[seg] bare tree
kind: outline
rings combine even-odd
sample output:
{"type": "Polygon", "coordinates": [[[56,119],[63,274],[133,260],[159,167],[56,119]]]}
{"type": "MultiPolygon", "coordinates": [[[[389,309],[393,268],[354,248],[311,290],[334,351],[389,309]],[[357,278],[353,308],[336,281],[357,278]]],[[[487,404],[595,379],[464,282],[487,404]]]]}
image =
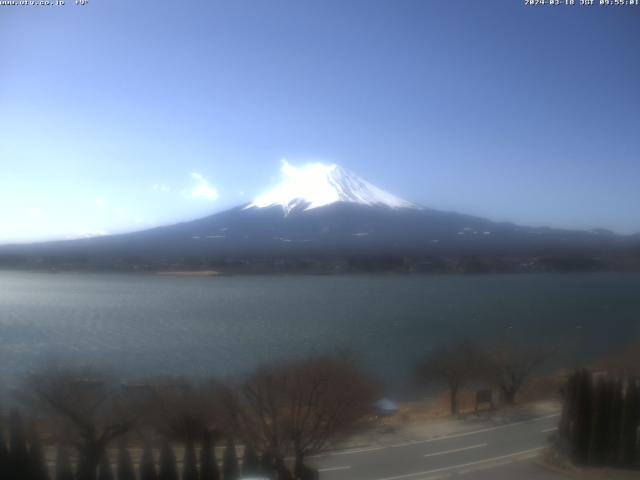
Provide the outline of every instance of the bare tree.
{"type": "Polygon", "coordinates": [[[517,394],[535,371],[539,367],[552,356],[552,349],[520,343],[503,341],[499,343],[483,347],[476,364],[483,370],[483,376],[491,383],[498,387],[505,403],[511,405],[515,403],[517,394]]]}
{"type": "Polygon", "coordinates": [[[374,385],[358,367],[351,357],[338,355],[313,358],[303,363],[291,365],[289,370],[286,395],[288,407],[286,430],[297,456],[305,455],[321,451],[330,443],[352,433],[371,409],[376,393],[374,385]]]}
{"type": "Polygon", "coordinates": [[[258,369],[238,389],[227,391],[226,400],[230,419],[236,431],[249,435],[261,451],[273,456],[275,464],[281,464],[286,455],[292,452],[301,460],[305,455],[323,450],[329,444],[352,432],[368,413],[375,398],[375,389],[373,384],[350,357],[345,355],[323,355],[304,360],[273,364],[258,369]]]}
{"type": "Polygon", "coordinates": [[[98,466],[107,446],[114,440],[130,431],[142,415],[137,400],[127,395],[119,384],[105,372],[88,368],[67,368],[54,366],[46,368],[28,377],[24,392],[24,400],[33,410],[36,415],[43,416],[49,423],[58,440],[76,447],[79,455],[78,466],[78,480],[95,479],[98,466]]]}
{"type": "Polygon", "coordinates": [[[216,429],[220,422],[219,391],[220,387],[213,382],[198,384],[181,379],[157,379],[147,381],[143,383],[148,393],[148,401],[146,405],[147,417],[147,422],[167,438],[183,441],[192,445],[216,429]]]}
{"type": "Polygon", "coordinates": [[[459,410],[458,397],[460,389],[473,380],[479,377],[478,361],[479,355],[478,348],[467,342],[444,346],[438,346],[428,353],[418,365],[415,372],[417,380],[423,384],[443,384],[448,387],[450,400],[450,413],[455,416],[459,410]]]}

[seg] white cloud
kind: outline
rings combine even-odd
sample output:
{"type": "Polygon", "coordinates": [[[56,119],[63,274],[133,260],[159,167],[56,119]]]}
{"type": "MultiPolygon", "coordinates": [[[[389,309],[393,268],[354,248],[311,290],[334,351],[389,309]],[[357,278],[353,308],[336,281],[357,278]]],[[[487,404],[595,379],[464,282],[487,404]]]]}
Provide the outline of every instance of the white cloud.
{"type": "Polygon", "coordinates": [[[272,205],[288,205],[292,199],[314,198],[313,202],[319,206],[339,200],[334,186],[328,181],[317,181],[328,178],[330,172],[336,168],[336,164],[326,164],[318,162],[307,163],[297,166],[291,164],[285,159],[281,159],[280,181],[275,188],[258,196],[251,205],[261,207],[272,205]]]}
{"type": "Polygon", "coordinates": [[[95,199],[95,205],[99,207],[103,207],[106,206],[107,203],[105,199],[101,197],[99,197],[95,199]]]}
{"type": "Polygon", "coordinates": [[[101,229],[95,230],[80,230],[76,231],[73,235],[69,235],[65,238],[70,239],[76,239],[87,238],[98,237],[102,236],[109,235],[109,231],[101,229]]]}
{"type": "Polygon", "coordinates": [[[209,182],[205,179],[203,175],[197,172],[192,172],[190,175],[195,182],[195,184],[191,190],[190,189],[189,195],[191,198],[208,200],[209,201],[215,201],[219,195],[217,190],[209,184],[209,182]]]}
{"type": "Polygon", "coordinates": [[[166,193],[171,191],[171,188],[168,186],[164,184],[154,184],[152,187],[153,190],[157,192],[159,192],[166,193]]]}
{"type": "Polygon", "coordinates": [[[41,208],[39,207],[32,207],[29,211],[30,215],[36,217],[37,217],[41,216],[43,212],[41,208]]]}

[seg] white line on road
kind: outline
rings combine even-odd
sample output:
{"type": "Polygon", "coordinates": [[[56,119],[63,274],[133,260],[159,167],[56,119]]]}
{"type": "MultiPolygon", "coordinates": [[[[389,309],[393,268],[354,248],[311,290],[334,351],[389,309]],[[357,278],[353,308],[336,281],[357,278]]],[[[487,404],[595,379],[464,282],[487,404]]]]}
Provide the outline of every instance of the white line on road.
{"type": "Polygon", "coordinates": [[[437,441],[457,438],[498,430],[504,428],[526,424],[535,422],[559,416],[561,413],[555,413],[530,420],[526,420],[507,424],[490,427],[473,431],[431,438],[430,439],[420,440],[390,445],[391,448],[398,448],[412,445],[435,442],[437,441]]]}
{"type": "Polygon", "coordinates": [[[390,448],[399,448],[414,445],[434,442],[473,435],[515,426],[536,422],[555,417],[560,416],[560,413],[555,413],[528,420],[519,421],[487,428],[456,434],[440,436],[427,439],[387,445],[382,446],[358,448],[331,452],[308,456],[307,458],[319,458],[331,456],[356,454],[384,450],[390,448]]]}
{"type": "Polygon", "coordinates": [[[554,431],[558,429],[558,427],[552,427],[554,428],[550,428],[542,430],[541,433],[548,433],[554,431]]]}
{"type": "Polygon", "coordinates": [[[326,456],[341,455],[347,455],[367,452],[374,451],[383,450],[390,447],[384,446],[378,447],[370,447],[358,449],[354,449],[334,452],[326,454],[322,454],[318,455],[308,456],[308,458],[314,458],[326,456]]]}
{"type": "Polygon", "coordinates": [[[481,444],[473,445],[471,446],[454,449],[443,451],[425,454],[424,457],[430,457],[460,452],[463,451],[480,448],[488,446],[488,443],[483,443],[481,444]]]}
{"type": "Polygon", "coordinates": [[[330,467],[322,468],[318,469],[318,472],[324,472],[339,471],[351,469],[351,466],[337,466],[335,467],[330,467]]]}
{"type": "Polygon", "coordinates": [[[381,478],[376,480],[397,480],[421,476],[452,470],[458,469],[475,465],[502,460],[508,458],[529,454],[542,450],[545,447],[537,447],[508,454],[476,461],[459,464],[445,467],[413,473],[381,478]]]}

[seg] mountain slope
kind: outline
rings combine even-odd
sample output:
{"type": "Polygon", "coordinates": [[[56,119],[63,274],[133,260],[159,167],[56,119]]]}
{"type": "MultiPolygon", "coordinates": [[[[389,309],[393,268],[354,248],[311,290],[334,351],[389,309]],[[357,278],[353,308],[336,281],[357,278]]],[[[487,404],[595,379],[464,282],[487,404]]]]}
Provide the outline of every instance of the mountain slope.
{"type": "Polygon", "coordinates": [[[572,256],[598,257],[621,253],[638,258],[640,238],[620,236],[603,230],[583,231],[525,227],[507,223],[499,223],[472,216],[424,208],[388,193],[338,166],[317,164],[301,169],[283,163],[284,179],[276,187],[247,204],[197,220],[128,234],[37,244],[0,247],[0,265],[10,263],[35,265],[52,261],[56,264],[124,266],[154,265],[161,268],[171,265],[204,265],[224,259],[250,263],[255,258],[299,258],[313,256],[326,259],[368,255],[391,255],[417,258],[455,256],[507,257],[572,256]]]}
{"type": "Polygon", "coordinates": [[[286,212],[279,206],[259,208],[238,207],[199,220],[127,234],[39,244],[6,247],[0,251],[16,253],[47,255],[94,255],[124,257],[131,256],[172,259],[193,256],[217,257],[224,256],[311,254],[344,255],[380,253],[401,254],[459,254],[490,255],[600,252],[622,248],[630,244],[631,239],[599,231],[589,232],[525,227],[454,213],[415,208],[395,209],[382,205],[370,206],[344,202],[338,202],[309,210],[297,209],[286,212]]]}

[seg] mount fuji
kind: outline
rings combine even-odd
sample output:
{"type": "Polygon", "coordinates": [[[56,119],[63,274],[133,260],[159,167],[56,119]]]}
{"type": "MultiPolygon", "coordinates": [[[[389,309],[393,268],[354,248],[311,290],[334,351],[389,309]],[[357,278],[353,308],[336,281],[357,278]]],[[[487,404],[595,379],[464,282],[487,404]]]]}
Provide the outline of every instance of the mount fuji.
{"type": "Polygon", "coordinates": [[[531,271],[581,268],[618,268],[620,262],[640,269],[640,238],[636,236],[621,236],[605,230],[582,231],[520,226],[510,223],[499,223],[473,216],[430,209],[393,195],[339,166],[317,163],[298,168],[283,161],[281,182],[246,204],[197,220],[125,234],[36,244],[0,247],[0,266],[43,268],[151,270],[213,268],[225,271],[341,271],[377,269],[443,271],[469,271],[469,260],[477,268],[492,271],[531,271]]]}
{"type": "Polygon", "coordinates": [[[280,206],[287,215],[294,210],[302,209],[306,211],[340,202],[371,206],[384,206],[392,208],[421,208],[416,205],[387,192],[373,185],[349,171],[335,164],[329,165],[318,163],[310,164],[303,168],[297,168],[283,160],[281,170],[283,177],[282,182],[273,189],[261,195],[245,207],[244,209],[280,206]]]}

